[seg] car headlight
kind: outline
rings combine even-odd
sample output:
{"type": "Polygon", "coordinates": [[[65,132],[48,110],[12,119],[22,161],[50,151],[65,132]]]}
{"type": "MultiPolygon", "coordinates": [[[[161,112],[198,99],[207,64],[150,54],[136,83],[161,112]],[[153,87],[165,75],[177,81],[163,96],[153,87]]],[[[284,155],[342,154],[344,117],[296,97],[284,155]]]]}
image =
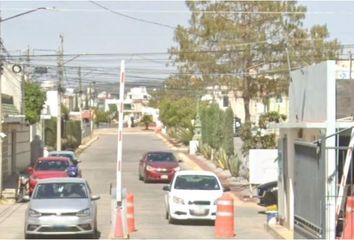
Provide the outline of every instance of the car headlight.
{"type": "Polygon", "coordinates": [[[77,216],[80,217],[86,217],[90,215],[90,209],[88,208],[86,209],[84,209],[78,212],[77,211],[77,216]]]}
{"type": "Polygon", "coordinates": [[[157,169],[148,165],[146,167],[147,172],[148,171],[153,171],[157,169]]]}
{"type": "Polygon", "coordinates": [[[176,167],[175,166],[174,171],[180,171],[180,167],[178,167],[180,166],[176,167]]]}
{"type": "Polygon", "coordinates": [[[179,197],[173,196],[173,202],[177,204],[184,204],[184,200],[183,199],[179,197]]]}
{"type": "Polygon", "coordinates": [[[31,217],[40,217],[41,216],[41,212],[40,214],[39,212],[34,210],[30,208],[28,211],[28,215],[31,217]]]}

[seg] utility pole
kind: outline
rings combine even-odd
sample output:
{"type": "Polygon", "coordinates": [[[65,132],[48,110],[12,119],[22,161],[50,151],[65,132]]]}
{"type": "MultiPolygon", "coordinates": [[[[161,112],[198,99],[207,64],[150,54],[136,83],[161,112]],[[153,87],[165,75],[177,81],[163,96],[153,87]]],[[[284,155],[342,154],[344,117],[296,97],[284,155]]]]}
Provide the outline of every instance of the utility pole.
{"type": "Polygon", "coordinates": [[[351,82],[352,79],[352,55],[351,51],[349,51],[350,63],[349,78],[351,82]]]}
{"type": "Polygon", "coordinates": [[[78,70],[79,86],[79,107],[81,113],[83,107],[82,100],[82,82],[81,71],[81,67],[79,67],[78,70]]]}
{"type": "MultiPolygon", "coordinates": [[[[1,15],[1,11],[0,13],[0,133],[2,133],[2,117],[3,119],[2,112],[2,87],[1,89],[2,81],[2,77],[4,69],[4,61],[2,52],[3,44],[2,38],[1,35],[1,24],[2,20],[1,15]]],[[[0,138],[0,198],[2,197],[3,173],[3,163],[2,148],[3,140],[1,136],[0,138]]]]}
{"type": "Polygon", "coordinates": [[[58,107],[57,126],[57,151],[60,151],[61,149],[61,131],[62,133],[61,124],[61,100],[62,88],[64,72],[64,68],[63,53],[64,52],[63,47],[64,38],[62,34],[60,34],[60,46],[58,54],[58,105],[57,103],[58,107]]]}

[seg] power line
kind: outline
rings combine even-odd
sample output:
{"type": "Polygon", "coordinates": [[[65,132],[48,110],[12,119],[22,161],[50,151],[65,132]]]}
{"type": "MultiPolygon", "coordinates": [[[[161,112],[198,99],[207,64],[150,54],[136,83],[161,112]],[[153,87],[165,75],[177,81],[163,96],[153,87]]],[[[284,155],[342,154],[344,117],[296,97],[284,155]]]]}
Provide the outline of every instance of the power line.
{"type": "Polygon", "coordinates": [[[129,15],[124,14],[111,9],[100,4],[94,1],[89,1],[92,3],[97,6],[102,8],[113,13],[117,15],[131,19],[137,21],[149,24],[151,24],[167,28],[171,29],[175,29],[175,27],[169,25],[156,22],[148,20],[143,19],[141,18],[133,17],[129,15]]]}

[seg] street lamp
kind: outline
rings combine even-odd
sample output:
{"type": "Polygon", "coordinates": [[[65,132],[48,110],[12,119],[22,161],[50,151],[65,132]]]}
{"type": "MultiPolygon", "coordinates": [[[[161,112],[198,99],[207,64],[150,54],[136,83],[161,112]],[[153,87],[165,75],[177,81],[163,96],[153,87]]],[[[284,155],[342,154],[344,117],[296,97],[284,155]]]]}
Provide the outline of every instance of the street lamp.
{"type": "MultiPolygon", "coordinates": [[[[1,23],[18,17],[34,12],[40,10],[44,10],[48,9],[44,7],[40,7],[34,9],[17,14],[6,18],[2,19],[0,14],[0,134],[3,135],[2,130],[2,117],[3,119],[2,112],[2,91],[1,87],[2,81],[2,77],[4,69],[4,61],[2,52],[3,48],[3,43],[1,35],[1,23]]],[[[3,178],[2,173],[3,171],[2,166],[3,162],[2,153],[2,148],[3,140],[0,136],[0,199],[2,196],[2,189],[3,185],[2,178],[3,178]]]]}

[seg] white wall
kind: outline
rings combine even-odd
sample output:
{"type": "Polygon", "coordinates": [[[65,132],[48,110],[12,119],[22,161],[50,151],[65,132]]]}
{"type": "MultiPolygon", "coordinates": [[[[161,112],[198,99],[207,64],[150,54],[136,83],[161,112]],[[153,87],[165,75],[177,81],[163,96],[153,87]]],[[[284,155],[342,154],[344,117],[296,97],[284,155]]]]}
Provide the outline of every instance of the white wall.
{"type": "Polygon", "coordinates": [[[278,176],[278,164],[277,160],[278,154],[278,149],[250,149],[249,154],[249,184],[261,184],[277,180],[278,176]]]}
{"type": "Polygon", "coordinates": [[[5,94],[9,95],[13,97],[15,107],[20,113],[21,108],[22,96],[21,75],[20,73],[16,74],[17,73],[13,73],[11,69],[12,65],[5,65],[4,69],[3,80],[1,81],[2,93],[5,94]]]}
{"type": "MultiPolygon", "coordinates": [[[[291,72],[292,81],[289,88],[289,122],[323,122],[327,120],[327,76],[329,65],[327,64],[334,64],[334,61],[328,61],[309,66],[302,69],[291,72]]],[[[335,89],[332,89],[332,90],[335,95],[335,89]]]]}
{"type": "Polygon", "coordinates": [[[57,117],[58,113],[58,92],[56,91],[47,91],[46,94],[46,100],[45,105],[49,106],[49,113],[47,113],[53,117],[57,117]]]}

